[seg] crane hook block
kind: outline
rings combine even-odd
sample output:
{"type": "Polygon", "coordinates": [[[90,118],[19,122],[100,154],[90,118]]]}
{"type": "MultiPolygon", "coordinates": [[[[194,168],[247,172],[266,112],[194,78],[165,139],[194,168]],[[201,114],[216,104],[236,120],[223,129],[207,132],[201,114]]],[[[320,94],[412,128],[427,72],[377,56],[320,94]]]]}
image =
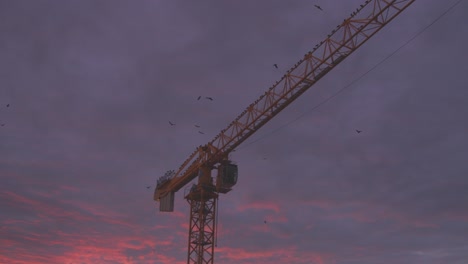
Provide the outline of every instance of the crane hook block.
{"type": "Polygon", "coordinates": [[[216,188],[219,193],[223,193],[224,194],[232,190],[232,187],[237,183],[238,175],[238,165],[234,164],[229,161],[226,161],[221,163],[218,167],[218,172],[216,182],[216,188]]]}

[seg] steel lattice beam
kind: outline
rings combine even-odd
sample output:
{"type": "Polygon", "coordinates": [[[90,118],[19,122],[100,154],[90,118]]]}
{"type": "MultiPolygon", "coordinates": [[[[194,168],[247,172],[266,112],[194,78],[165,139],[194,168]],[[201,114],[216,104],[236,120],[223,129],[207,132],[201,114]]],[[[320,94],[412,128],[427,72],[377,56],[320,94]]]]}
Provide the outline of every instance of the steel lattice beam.
{"type": "Polygon", "coordinates": [[[248,106],[241,114],[205,146],[197,148],[183,163],[177,171],[174,178],[165,186],[155,191],[155,201],[171,192],[176,192],[195,178],[200,167],[213,165],[226,158],[227,155],[307,90],[337,65],[356,50],[416,0],[368,0],[363,4],[329,34],[327,38],[318,44],[297,63],[278,81],[253,103],[248,106]]]}
{"type": "Polygon", "coordinates": [[[198,187],[191,191],[186,197],[190,207],[189,235],[188,242],[188,255],[187,264],[212,264],[214,260],[214,248],[216,212],[216,200],[218,196],[214,191],[213,193],[214,186],[209,186],[207,187],[199,184],[198,187]]]}

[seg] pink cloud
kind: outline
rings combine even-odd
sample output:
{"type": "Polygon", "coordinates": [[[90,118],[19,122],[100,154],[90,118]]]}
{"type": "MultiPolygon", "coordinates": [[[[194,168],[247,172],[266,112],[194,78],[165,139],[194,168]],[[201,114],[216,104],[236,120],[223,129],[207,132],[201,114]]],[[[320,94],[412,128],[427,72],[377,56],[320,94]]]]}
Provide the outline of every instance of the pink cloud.
{"type": "Polygon", "coordinates": [[[57,207],[54,207],[48,204],[19,195],[13,192],[8,191],[4,191],[0,193],[0,198],[6,201],[10,206],[27,208],[26,209],[37,212],[40,216],[47,218],[48,216],[57,217],[57,216],[64,217],[74,217],[78,221],[86,221],[91,219],[78,213],[72,211],[68,211],[57,207]]]}
{"type": "Polygon", "coordinates": [[[251,202],[239,206],[238,205],[237,210],[243,212],[241,211],[252,210],[270,210],[275,212],[278,213],[280,212],[280,205],[272,202],[251,202]]]}
{"type": "Polygon", "coordinates": [[[360,223],[372,223],[384,220],[384,221],[391,220],[401,226],[424,227],[436,228],[438,226],[429,219],[425,219],[417,218],[409,214],[405,214],[388,208],[382,207],[382,205],[371,202],[361,203],[363,202],[351,202],[339,203],[331,201],[321,200],[311,200],[302,202],[303,204],[316,206],[326,210],[326,214],[325,218],[337,220],[338,219],[351,219],[360,223]]]}
{"type": "Polygon", "coordinates": [[[392,221],[399,226],[407,226],[420,228],[425,227],[435,228],[439,227],[429,219],[425,219],[417,218],[409,214],[405,214],[401,212],[395,211],[388,208],[384,209],[377,205],[369,204],[365,205],[364,204],[355,207],[351,213],[348,209],[344,212],[340,211],[340,208],[336,208],[329,210],[328,214],[326,218],[331,219],[351,219],[357,222],[362,223],[373,223],[381,221],[392,221]]]}
{"type": "MultiPolygon", "coordinates": [[[[127,235],[140,227],[122,220],[123,215],[102,206],[75,201],[62,201],[58,204],[52,204],[39,200],[8,191],[0,192],[0,199],[10,207],[24,208],[38,215],[32,219],[8,219],[2,220],[2,231],[12,235],[0,238],[1,247],[0,251],[1,263],[68,263],[73,262],[98,263],[104,259],[120,263],[154,263],[156,259],[163,264],[175,263],[176,259],[166,256],[169,250],[179,249],[178,242],[175,246],[176,240],[174,236],[170,236],[157,239],[150,234],[136,235],[127,235]],[[29,229],[43,226],[60,221],[64,217],[69,220],[63,223],[78,230],[74,234],[52,229],[45,233],[26,232],[24,228],[29,229]],[[93,228],[93,223],[103,223],[111,227],[117,227],[118,233],[102,235],[101,231],[93,228]],[[132,250],[140,253],[135,259],[129,259],[125,250],[132,250]],[[46,251],[53,251],[57,246],[61,252],[50,254],[46,251]],[[44,255],[49,257],[40,257],[44,255]]],[[[167,227],[159,225],[154,229],[163,229],[167,227]]]]}
{"type": "Polygon", "coordinates": [[[439,226],[438,225],[434,223],[429,219],[423,219],[414,217],[410,215],[395,211],[386,210],[384,211],[379,212],[375,215],[380,219],[390,219],[396,222],[398,225],[403,226],[407,226],[421,228],[428,228],[426,227],[432,228],[436,228],[439,226]]]}
{"type": "MultiPolygon", "coordinates": [[[[60,200],[60,204],[54,205],[25,197],[10,191],[0,192],[0,197],[12,206],[17,207],[23,207],[37,213],[42,220],[40,221],[46,221],[46,219],[52,219],[56,220],[62,218],[67,218],[82,222],[93,221],[99,221],[107,224],[125,226],[131,228],[135,228],[134,225],[122,219],[126,219],[126,215],[121,214],[111,210],[103,206],[77,201],[60,200]],[[89,214],[89,215],[84,214],[81,212],[74,209],[77,208],[89,214]]],[[[20,221],[22,220],[8,219],[11,224],[14,221],[20,221]]]]}
{"type": "Polygon", "coordinates": [[[314,252],[299,252],[296,247],[280,248],[261,250],[251,250],[236,248],[222,247],[217,249],[218,259],[222,259],[224,263],[252,263],[260,264],[281,263],[285,263],[330,264],[334,263],[332,256],[314,252]]]}
{"type": "Polygon", "coordinates": [[[0,254],[2,263],[69,263],[73,262],[98,263],[103,260],[112,261],[120,263],[155,263],[155,259],[164,264],[176,263],[175,259],[167,256],[167,252],[176,247],[173,236],[165,239],[156,239],[149,235],[144,236],[128,235],[108,235],[104,236],[90,232],[84,232],[76,234],[71,234],[57,231],[48,236],[44,236],[44,234],[31,234],[26,237],[22,235],[22,242],[15,241],[7,239],[0,239],[1,244],[10,250],[7,254],[0,254]],[[64,252],[52,254],[45,257],[41,257],[45,252],[35,250],[36,246],[26,246],[25,240],[34,243],[26,245],[45,245],[48,250],[53,250],[54,246],[59,246],[68,248],[64,252]],[[136,258],[131,260],[126,253],[126,250],[133,250],[143,252],[136,258]]]}
{"type": "Polygon", "coordinates": [[[318,207],[322,209],[329,209],[338,205],[335,202],[327,200],[315,199],[313,200],[311,200],[303,201],[302,204],[311,206],[318,207]]]}
{"type": "Polygon", "coordinates": [[[450,213],[446,215],[447,218],[451,220],[461,221],[466,222],[468,222],[468,213],[464,212],[453,212],[455,213],[450,213]]]}

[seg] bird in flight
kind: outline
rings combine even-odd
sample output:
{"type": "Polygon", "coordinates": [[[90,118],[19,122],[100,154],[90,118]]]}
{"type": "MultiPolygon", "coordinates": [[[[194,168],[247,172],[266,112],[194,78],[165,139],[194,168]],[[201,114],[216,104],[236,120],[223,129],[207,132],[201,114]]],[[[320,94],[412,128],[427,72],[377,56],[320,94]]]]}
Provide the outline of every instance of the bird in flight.
{"type": "Polygon", "coordinates": [[[357,130],[356,131],[357,133],[361,133],[363,131],[357,130]]]}
{"type": "Polygon", "coordinates": [[[150,189],[151,186],[147,186],[147,189],[150,189]]]}
{"type": "Polygon", "coordinates": [[[268,222],[265,220],[264,223],[265,224],[268,222]]]}
{"type": "Polygon", "coordinates": [[[195,125],[195,127],[200,128],[200,126],[199,125],[195,125]]]}
{"type": "Polygon", "coordinates": [[[176,125],[170,121],[169,120],[169,124],[172,126],[176,125]]]}
{"type": "Polygon", "coordinates": [[[198,133],[203,134],[205,134],[203,132],[199,131],[198,132],[198,133]]]}
{"type": "Polygon", "coordinates": [[[322,11],[324,10],[318,5],[314,5],[316,8],[322,11]]]}
{"type": "Polygon", "coordinates": [[[6,125],[5,124],[1,124],[2,127],[6,125]]]}
{"type": "Polygon", "coordinates": [[[201,96],[200,96],[196,99],[199,100],[201,99],[201,96]]]}
{"type": "Polygon", "coordinates": [[[211,97],[204,97],[207,99],[213,101],[213,98],[211,97]]]}
{"type": "Polygon", "coordinates": [[[278,65],[276,64],[272,65],[277,69],[278,69],[278,65]]]}

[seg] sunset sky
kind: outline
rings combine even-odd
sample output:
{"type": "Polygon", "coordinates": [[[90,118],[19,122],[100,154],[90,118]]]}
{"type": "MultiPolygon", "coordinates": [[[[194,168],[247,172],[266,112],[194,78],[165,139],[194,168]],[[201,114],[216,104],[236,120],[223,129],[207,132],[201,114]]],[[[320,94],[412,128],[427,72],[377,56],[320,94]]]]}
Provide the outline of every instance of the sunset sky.
{"type": "MultiPolygon", "coordinates": [[[[0,180],[0,263],[11,264],[115,264],[186,264],[189,215],[189,204],[183,199],[184,188],[177,193],[174,213],[162,213],[153,198],[156,180],[168,170],[176,170],[198,145],[207,143],[366,0],[255,0],[220,1],[144,0],[0,0],[0,125],[0,180]],[[211,96],[214,100],[197,100],[198,96],[211,96]]],[[[366,75],[359,78],[437,19],[459,0],[423,0],[416,2],[244,143],[230,157],[239,165],[239,180],[233,191],[220,197],[218,245],[215,249],[215,263],[232,264],[464,264],[468,263],[468,53],[468,1],[462,1],[411,42],[366,75]],[[345,87],[342,93],[317,108],[325,100],[345,87]]]]}

